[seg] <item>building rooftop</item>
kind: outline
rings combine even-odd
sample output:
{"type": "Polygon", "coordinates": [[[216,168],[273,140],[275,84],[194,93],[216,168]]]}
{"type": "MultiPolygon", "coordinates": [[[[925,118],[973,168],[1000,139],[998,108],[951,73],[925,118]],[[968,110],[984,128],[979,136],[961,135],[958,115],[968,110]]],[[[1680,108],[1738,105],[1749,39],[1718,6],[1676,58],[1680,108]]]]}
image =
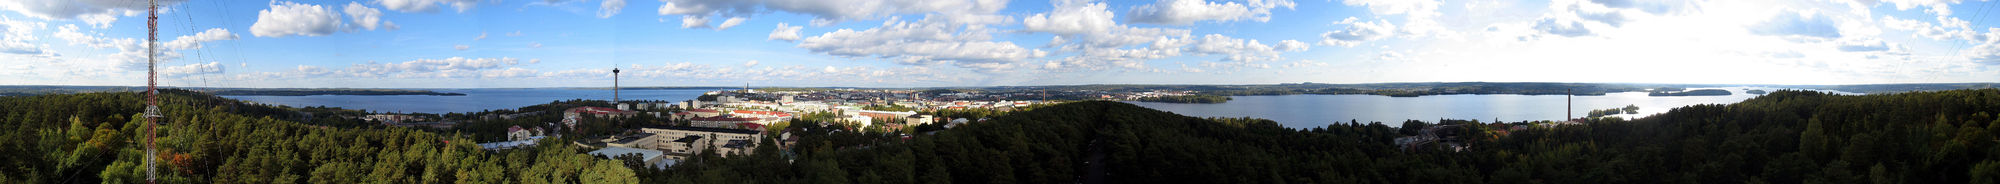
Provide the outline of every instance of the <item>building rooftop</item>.
{"type": "Polygon", "coordinates": [[[726,133],[749,134],[755,134],[760,133],[760,131],[752,130],[734,129],[718,128],[696,127],[667,126],[658,125],[646,125],[641,128],[663,129],[672,130],[694,131],[711,132],[726,133]]]}

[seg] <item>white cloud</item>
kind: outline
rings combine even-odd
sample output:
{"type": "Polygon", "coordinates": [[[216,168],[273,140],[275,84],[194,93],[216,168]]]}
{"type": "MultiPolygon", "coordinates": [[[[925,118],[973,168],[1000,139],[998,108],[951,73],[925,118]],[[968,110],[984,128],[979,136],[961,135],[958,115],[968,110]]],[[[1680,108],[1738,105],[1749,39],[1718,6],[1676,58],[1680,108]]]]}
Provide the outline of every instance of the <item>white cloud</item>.
{"type": "Polygon", "coordinates": [[[737,17],[732,17],[723,21],[723,22],[716,26],[716,30],[725,30],[738,25],[739,25],[748,19],[737,17]]]}
{"type": "Polygon", "coordinates": [[[1303,42],[1295,40],[1282,40],[1275,48],[1280,51],[1293,52],[1300,52],[1307,51],[1310,47],[1309,45],[1303,42]]]}
{"type": "Polygon", "coordinates": [[[1580,21],[1549,17],[1544,17],[1539,19],[1532,24],[1531,28],[1541,33],[1569,37],[1576,37],[1593,35],[1594,33],[1580,21]]]}
{"type": "Polygon", "coordinates": [[[202,48],[202,43],[223,40],[234,40],[238,39],[238,36],[225,29],[219,28],[212,28],[205,31],[192,35],[180,36],[171,41],[164,43],[163,46],[174,49],[197,49],[202,48]]]}
{"type": "Polygon", "coordinates": [[[1161,0],[1153,4],[1143,5],[1135,7],[1129,12],[1128,22],[1141,23],[1175,25],[1188,25],[1200,21],[1212,20],[1219,21],[1252,20],[1263,22],[1270,20],[1270,9],[1280,7],[1291,8],[1297,5],[1289,0],[1272,0],[1266,1],[1260,0],[1252,1],[1247,5],[1235,2],[1229,2],[1217,3],[1204,0],[1161,0]]]}
{"type": "Polygon", "coordinates": [[[459,44],[461,45],[454,45],[454,47],[452,47],[456,50],[463,51],[468,50],[472,47],[468,45],[459,44]]]}
{"type": "Polygon", "coordinates": [[[1261,43],[1255,40],[1248,40],[1232,38],[1218,34],[1210,34],[1202,37],[1200,41],[1192,47],[1192,51],[1203,54],[1220,55],[1224,55],[1223,61],[1229,61],[1241,63],[1245,63],[1259,61],[1264,61],[1281,60],[1280,53],[1272,47],[1261,43]]]}
{"type": "Polygon", "coordinates": [[[511,33],[507,33],[506,36],[515,37],[521,36],[525,35],[521,32],[517,30],[517,31],[511,33]]]}
{"type": "MultiPolygon", "coordinates": [[[[1942,16],[1948,16],[1953,14],[1949,4],[1956,3],[1961,3],[1962,0],[1881,0],[1878,2],[1886,2],[1895,5],[1897,10],[1907,10],[1918,7],[1928,7],[1925,11],[1927,13],[1933,13],[1942,16]]],[[[1872,5],[1874,3],[1868,3],[1872,5]]]]}
{"type": "Polygon", "coordinates": [[[759,64],[759,61],[757,60],[749,60],[742,65],[745,67],[753,67],[759,64]]]}
{"type": "MultiPolygon", "coordinates": [[[[27,16],[44,19],[57,20],[82,20],[97,28],[108,28],[110,24],[116,20],[120,14],[130,14],[126,12],[142,12],[147,10],[148,4],[143,1],[138,2],[117,0],[9,0],[0,2],[0,9],[11,10],[27,16]]],[[[163,7],[169,7],[187,0],[161,0],[157,2],[163,7]]]]}
{"type": "Polygon", "coordinates": [[[788,0],[662,0],[663,3],[659,9],[660,16],[675,15],[702,17],[718,15],[728,17],[748,17],[758,14],[779,11],[803,14],[815,17],[815,22],[830,24],[837,21],[870,19],[897,14],[940,14],[956,22],[964,23],[978,20],[958,20],[962,19],[986,19],[992,16],[979,16],[996,13],[1007,6],[1008,0],[788,0]]]}
{"type": "Polygon", "coordinates": [[[324,7],[317,5],[279,1],[274,1],[269,8],[259,12],[257,21],[251,27],[252,34],[261,37],[283,37],[292,35],[311,36],[320,36],[334,33],[342,23],[338,14],[330,7],[324,7]]]}
{"type": "Polygon", "coordinates": [[[620,13],[626,4],[626,0],[606,0],[601,3],[599,11],[597,14],[599,18],[610,18],[610,17],[620,13]]]}
{"type": "MultiPolygon", "coordinates": [[[[19,20],[14,20],[8,17],[0,16],[0,53],[27,55],[41,55],[53,53],[48,50],[46,45],[37,45],[32,43],[41,40],[36,36],[32,34],[37,30],[47,26],[45,23],[19,20]]],[[[72,25],[67,28],[74,31],[75,27],[72,25]]]]}
{"type": "Polygon", "coordinates": [[[684,16],[681,21],[683,28],[708,28],[708,21],[707,17],[701,16],[684,16]]]}
{"type": "Polygon", "coordinates": [[[1749,27],[1752,33],[1760,35],[1773,36],[1796,37],[1811,37],[1825,39],[1838,38],[1842,36],[1838,27],[1838,23],[1830,17],[1822,13],[1818,13],[1809,11],[1801,12],[1782,12],[1762,22],[1749,27]]]}
{"type": "Polygon", "coordinates": [[[786,23],[778,23],[777,27],[770,34],[766,40],[773,40],[796,41],[800,39],[802,26],[790,26],[786,23]]]}
{"type": "Polygon", "coordinates": [[[210,62],[204,64],[200,63],[177,66],[168,66],[160,69],[160,75],[162,76],[171,78],[176,77],[181,77],[190,75],[213,74],[224,73],[224,66],[216,62],[210,62]]]}
{"type": "Polygon", "coordinates": [[[477,41],[482,40],[488,38],[488,33],[484,32],[481,33],[481,34],[474,39],[474,41],[477,41]]]}
{"type": "Polygon", "coordinates": [[[1369,8],[1372,13],[1379,15],[1390,15],[1407,14],[1412,15],[1435,16],[1441,3],[1435,0],[1344,0],[1343,4],[1350,6],[1365,6],[1369,8]]]}
{"type": "Polygon", "coordinates": [[[1446,37],[1457,34],[1444,26],[1435,19],[1443,14],[1439,10],[1441,2],[1437,0],[1344,0],[1343,4],[1350,6],[1360,6],[1367,7],[1371,13],[1379,16],[1394,15],[1404,15],[1401,29],[1395,29],[1395,35],[1403,35],[1407,37],[1417,37],[1431,35],[1446,37]]]}
{"type": "Polygon", "coordinates": [[[351,2],[345,6],[344,11],[353,22],[353,23],[366,30],[375,30],[381,21],[382,12],[380,10],[373,8],[369,8],[358,2],[351,2]]]}
{"type": "Polygon", "coordinates": [[[868,57],[887,59],[906,64],[925,65],[939,63],[953,63],[963,67],[981,63],[1010,63],[1029,58],[1043,56],[1044,52],[1022,48],[1010,42],[991,42],[990,30],[978,27],[953,25],[939,20],[925,19],[914,22],[892,20],[879,27],[859,31],[844,29],[802,39],[797,46],[818,53],[836,56],[857,58],[868,57]]]}
{"type": "Polygon", "coordinates": [[[530,48],[540,48],[544,45],[543,44],[536,42],[532,42],[528,44],[529,49],[530,48]]]}
{"type": "Polygon", "coordinates": [[[1113,20],[1113,14],[1105,9],[1107,5],[1100,3],[1076,4],[1085,2],[1063,1],[1056,3],[1056,8],[1046,13],[1039,13],[1025,18],[1022,22],[1026,31],[1054,33],[1054,34],[1073,35],[1108,32],[1108,30],[1118,26],[1113,20]]]}
{"type": "Polygon", "coordinates": [[[1395,31],[1395,25],[1391,24],[1385,20],[1379,20],[1375,22],[1358,21],[1358,18],[1350,17],[1335,24],[1345,24],[1349,26],[1343,30],[1337,30],[1326,32],[1321,35],[1322,39],[1319,43],[1320,45],[1353,47],[1359,45],[1364,42],[1379,40],[1391,36],[1395,31]]]}
{"type": "Polygon", "coordinates": [[[456,11],[462,13],[476,7],[479,0],[375,0],[374,3],[381,5],[388,9],[404,12],[435,12],[439,9],[440,5],[449,5],[456,9],[456,11]]]}

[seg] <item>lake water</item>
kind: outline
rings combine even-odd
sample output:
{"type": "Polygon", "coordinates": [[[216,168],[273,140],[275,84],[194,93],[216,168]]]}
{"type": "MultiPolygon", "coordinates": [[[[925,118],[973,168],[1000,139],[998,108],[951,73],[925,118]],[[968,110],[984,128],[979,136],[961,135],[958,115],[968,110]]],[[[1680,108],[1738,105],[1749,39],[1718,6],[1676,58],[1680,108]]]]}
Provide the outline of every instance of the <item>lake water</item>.
{"type": "MultiPolygon", "coordinates": [[[[259,103],[285,105],[296,107],[319,106],[339,107],[349,109],[361,109],[379,112],[429,113],[474,112],[493,109],[513,109],[531,105],[544,104],[560,100],[579,99],[610,100],[613,95],[611,90],[602,89],[534,88],[536,89],[439,89],[431,91],[459,93],[467,94],[463,96],[429,96],[417,95],[371,96],[328,95],[310,96],[222,96],[228,98],[259,103]]],[[[693,99],[712,89],[671,89],[667,90],[620,90],[620,96],[626,100],[656,100],[677,101],[693,99]]]]}
{"type": "MultiPolygon", "coordinates": [[[[1444,95],[1413,97],[1392,97],[1376,95],[1283,95],[1279,96],[1234,96],[1229,102],[1214,104],[1189,104],[1142,102],[1127,102],[1150,108],[1196,117],[1252,117],[1274,120],[1288,127],[1299,128],[1321,127],[1334,122],[1348,122],[1354,119],[1364,123],[1379,121],[1391,126],[1399,126],[1403,121],[1412,119],[1435,123],[1439,119],[1458,119],[1490,122],[1496,119],[1506,122],[1530,120],[1561,120],[1565,118],[1565,95],[1444,95]]],[[[1574,96],[1574,108],[1569,110],[1575,117],[1584,117],[1592,109],[1621,108],[1631,104],[1640,107],[1637,114],[1619,116],[1633,118],[1666,112],[1672,108],[1700,104],[1726,104],[1739,102],[1759,95],[1744,93],[1749,89],[1776,90],[1771,88],[1754,88],[1733,87],[1729,88],[1690,88],[1695,89],[1724,89],[1733,92],[1728,96],[1672,96],[1654,97],[1642,92],[1611,93],[1603,96],[1574,96]]]]}

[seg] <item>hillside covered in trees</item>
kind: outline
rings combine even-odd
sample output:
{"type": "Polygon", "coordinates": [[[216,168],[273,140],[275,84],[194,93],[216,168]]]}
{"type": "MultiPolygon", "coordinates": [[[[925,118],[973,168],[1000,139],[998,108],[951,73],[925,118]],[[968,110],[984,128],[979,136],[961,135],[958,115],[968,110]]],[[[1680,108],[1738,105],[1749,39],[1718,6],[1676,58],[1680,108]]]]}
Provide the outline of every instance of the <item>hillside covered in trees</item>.
{"type": "MultiPolygon", "coordinates": [[[[274,115],[297,113],[181,90],[162,90],[161,107],[166,116],[158,133],[160,181],[164,183],[603,183],[636,183],[633,172],[618,161],[586,155],[562,142],[545,142],[542,147],[496,152],[483,151],[468,136],[440,134],[401,128],[342,128],[309,125],[274,119],[274,115]]],[[[143,95],[137,92],[58,94],[0,98],[0,135],[0,164],[0,183],[141,183],[145,179],[144,157],[145,119],[141,118],[143,95]]]]}
{"type": "Polygon", "coordinates": [[[667,183],[713,183],[722,181],[757,183],[1414,183],[1983,183],[2000,179],[2000,149],[1992,132],[2000,129],[1992,113],[2000,110],[2000,90],[1987,89],[1858,96],[1841,96],[1814,92],[1782,91],[1733,105],[1702,105],[1678,108],[1664,114],[1635,120],[1597,119],[1579,125],[1541,126],[1505,132],[1476,121],[1446,120],[1438,124],[1412,120],[1403,126],[1472,125],[1449,129],[1462,137],[1470,148],[1460,152],[1437,147],[1402,151],[1391,140],[1415,133],[1377,123],[1350,122],[1309,129],[1289,129],[1267,120],[1240,118],[1192,118],[1116,102],[1078,102],[1013,113],[982,122],[902,140],[891,137],[807,128],[795,134],[804,135],[795,161],[763,155],[705,159],[658,171],[640,171],[643,179],[667,183]]]}
{"type": "MultiPolygon", "coordinates": [[[[765,143],[749,155],[728,156],[705,153],[663,170],[639,168],[632,156],[609,159],[590,157],[563,143],[546,143],[537,148],[498,152],[481,151],[465,136],[395,128],[338,128],[305,125],[258,116],[254,108],[228,104],[237,102],[173,90],[164,99],[171,120],[161,133],[163,180],[169,183],[344,183],[367,182],[424,183],[1139,183],[1990,183],[2000,178],[2000,150],[1993,132],[2000,131],[2000,90],[1988,89],[1850,96],[1798,91],[1780,91],[1735,104],[1690,106],[1642,119],[1594,119],[1575,125],[1555,125],[1544,122],[1499,123],[1455,120],[1403,122],[1402,127],[1352,121],[1305,129],[1286,128],[1268,120],[1245,118],[1194,118],[1117,102],[1076,102],[1007,113],[943,130],[903,135],[795,122],[788,131],[801,140],[787,151],[765,143]],[[1461,138],[1468,149],[1457,151],[1440,146],[1399,149],[1394,139],[1436,126],[1461,138]]],[[[0,117],[6,118],[0,151],[0,183],[131,182],[143,178],[137,93],[90,93],[0,98],[0,117]]]]}

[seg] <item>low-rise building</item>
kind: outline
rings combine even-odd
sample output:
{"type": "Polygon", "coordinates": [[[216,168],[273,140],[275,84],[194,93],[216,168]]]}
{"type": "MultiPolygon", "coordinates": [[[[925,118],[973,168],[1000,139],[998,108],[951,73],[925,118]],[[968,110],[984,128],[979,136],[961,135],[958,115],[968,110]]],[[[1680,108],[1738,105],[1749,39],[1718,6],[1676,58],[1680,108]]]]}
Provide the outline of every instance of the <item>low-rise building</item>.
{"type": "Polygon", "coordinates": [[[606,147],[601,149],[589,152],[587,154],[612,158],[624,155],[638,155],[647,166],[657,169],[663,169],[675,163],[675,161],[669,160],[664,152],[657,150],[635,148],[623,147],[606,147]]]}

